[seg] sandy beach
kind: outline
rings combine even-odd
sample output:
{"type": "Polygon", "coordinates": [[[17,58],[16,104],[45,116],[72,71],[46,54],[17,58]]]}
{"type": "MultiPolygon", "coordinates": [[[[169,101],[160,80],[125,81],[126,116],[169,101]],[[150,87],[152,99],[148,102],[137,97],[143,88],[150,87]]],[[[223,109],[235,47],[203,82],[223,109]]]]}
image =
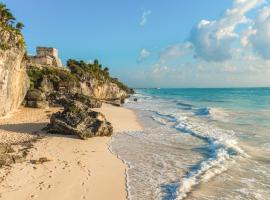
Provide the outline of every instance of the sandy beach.
{"type": "MultiPolygon", "coordinates": [[[[125,164],[108,150],[108,144],[111,138],[107,137],[91,138],[86,141],[70,136],[44,134],[41,130],[48,123],[50,114],[54,112],[59,108],[51,108],[46,110],[38,109],[22,108],[10,116],[0,120],[0,135],[1,143],[15,143],[23,141],[25,142],[33,140],[37,135],[41,135],[42,139],[37,140],[27,156],[25,162],[15,164],[11,167],[6,167],[1,169],[1,174],[4,178],[0,185],[0,199],[10,200],[17,199],[27,200],[28,199],[52,199],[67,200],[80,199],[103,200],[119,200],[126,199],[127,195],[125,185],[125,164]],[[41,164],[34,164],[30,161],[36,160],[43,157],[47,158],[51,161],[41,164]]],[[[101,108],[94,110],[102,112],[113,125],[114,129],[114,134],[124,131],[128,131],[143,130],[137,121],[136,116],[133,111],[122,107],[117,107],[105,104],[101,108]]]]}

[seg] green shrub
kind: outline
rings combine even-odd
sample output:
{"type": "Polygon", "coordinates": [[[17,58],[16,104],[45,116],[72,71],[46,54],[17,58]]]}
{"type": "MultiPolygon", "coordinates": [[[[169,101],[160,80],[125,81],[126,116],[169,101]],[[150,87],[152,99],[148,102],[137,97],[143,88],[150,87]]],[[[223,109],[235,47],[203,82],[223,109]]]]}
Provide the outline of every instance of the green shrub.
{"type": "Polygon", "coordinates": [[[38,88],[39,86],[40,80],[45,76],[47,76],[48,80],[55,86],[53,87],[57,87],[61,81],[68,82],[77,82],[79,81],[78,78],[67,70],[58,68],[48,67],[39,68],[35,67],[28,67],[27,71],[30,81],[30,87],[33,88],[38,88]]]}
{"type": "Polygon", "coordinates": [[[0,35],[3,33],[7,32],[9,33],[9,37],[8,41],[4,41],[0,39],[0,49],[5,50],[6,50],[14,46],[19,47],[25,47],[25,42],[22,36],[22,35],[21,31],[24,26],[23,23],[19,22],[16,22],[16,19],[10,11],[6,6],[5,4],[1,3],[0,4],[0,35]]]}
{"type": "Polygon", "coordinates": [[[111,82],[116,84],[119,88],[129,93],[131,93],[132,90],[127,86],[121,82],[117,79],[116,78],[112,78],[109,73],[109,68],[105,67],[104,70],[101,64],[100,65],[98,60],[95,60],[94,63],[86,63],[83,61],[78,61],[73,59],[69,59],[67,62],[67,65],[70,70],[72,74],[76,75],[81,81],[85,81],[83,80],[87,79],[96,78],[94,79],[98,80],[98,84],[101,85],[107,82],[111,82]]]}

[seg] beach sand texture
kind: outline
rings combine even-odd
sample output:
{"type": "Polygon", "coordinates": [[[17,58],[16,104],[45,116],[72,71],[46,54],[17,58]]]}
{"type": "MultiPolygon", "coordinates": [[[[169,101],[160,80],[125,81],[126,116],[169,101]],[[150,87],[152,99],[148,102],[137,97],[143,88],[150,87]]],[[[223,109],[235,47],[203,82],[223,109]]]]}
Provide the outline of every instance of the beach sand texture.
{"type": "MultiPolygon", "coordinates": [[[[43,134],[44,138],[36,142],[27,157],[26,162],[14,164],[10,169],[1,169],[1,175],[7,173],[4,180],[0,184],[0,199],[10,200],[19,199],[24,200],[33,199],[46,200],[50,199],[67,200],[81,199],[102,200],[125,200],[127,195],[125,185],[125,164],[108,150],[109,137],[92,138],[85,141],[72,136],[54,135],[43,134]],[[33,164],[30,160],[36,160],[42,157],[46,157],[51,161],[41,164],[33,164]]],[[[32,140],[31,132],[41,133],[40,129],[47,125],[49,119],[49,115],[58,109],[52,108],[47,110],[31,109],[22,108],[8,118],[0,119],[0,140],[7,143],[16,143],[16,140],[23,141],[32,140]]],[[[143,130],[137,121],[134,112],[128,109],[121,107],[115,107],[110,105],[104,104],[102,108],[94,110],[102,112],[113,125],[114,129],[114,133],[125,131],[130,131],[143,130]]]]}

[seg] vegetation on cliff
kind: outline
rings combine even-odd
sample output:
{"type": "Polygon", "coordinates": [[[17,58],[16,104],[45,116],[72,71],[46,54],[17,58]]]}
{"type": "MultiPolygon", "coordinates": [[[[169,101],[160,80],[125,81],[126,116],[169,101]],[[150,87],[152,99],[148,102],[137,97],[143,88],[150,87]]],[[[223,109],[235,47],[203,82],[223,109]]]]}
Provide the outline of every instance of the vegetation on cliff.
{"type": "Polygon", "coordinates": [[[21,31],[24,26],[23,23],[15,21],[17,20],[6,6],[5,4],[1,3],[0,4],[0,39],[1,37],[0,44],[0,49],[5,50],[9,49],[14,46],[19,47],[25,47],[25,42],[23,37],[21,31]]]}
{"type": "Polygon", "coordinates": [[[86,63],[83,61],[78,61],[73,59],[69,59],[67,62],[67,66],[70,70],[72,74],[76,75],[81,81],[89,80],[93,78],[97,80],[98,80],[99,84],[101,85],[107,82],[110,82],[115,84],[121,89],[128,93],[133,93],[133,90],[121,82],[116,78],[111,77],[109,72],[109,68],[105,67],[105,68],[100,64],[98,60],[94,60],[94,62],[92,63],[86,63]]]}
{"type": "Polygon", "coordinates": [[[39,89],[41,82],[44,78],[45,76],[47,79],[47,81],[53,84],[54,88],[58,88],[60,83],[63,82],[77,83],[80,80],[75,75],[71,73],[67,70],[63,68],[49,67],[45,67],[39,68],[32,66],[30,67],[28,67],[27,72],[30,79],[30,88],[33,89],[39,89]]]}

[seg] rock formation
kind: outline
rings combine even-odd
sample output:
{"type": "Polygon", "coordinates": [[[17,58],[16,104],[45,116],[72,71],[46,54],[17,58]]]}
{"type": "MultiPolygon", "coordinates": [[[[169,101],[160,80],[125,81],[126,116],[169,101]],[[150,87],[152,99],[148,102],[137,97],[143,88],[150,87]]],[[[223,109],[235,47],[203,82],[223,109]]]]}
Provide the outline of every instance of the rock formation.
{"type": "Polygon", "coordinates": [[[21,35],[13,35],[15,33],[4,30],[0,25],[0,86],[0,116],[4,116],[10,112],[18,108],[21,104],[24,99],[26,93],[29,85],[29,80],[26,71],[25,65],[22,61],[24,57],[25,53],[25,46],[17,44],[23,40],[21,35]]]}
{"type": "Polygon", "coordinates": [[[65,108],[63,112],[60,112],[53,114],[50,120],[50,124],[45,128],[48,132],[53,133],[71,135],[78,135],[81,139],[85,139],[97,136],[111,136],[113,132],[113,126],[108,122],[103,114],[91,110],[85,105],[77,101],[71,101],[65,108]]]}
{"type": "Polygon", "coordinates": [[[33,108],[45,108],[49,107],[49,104],[47,100],[46,102],[46,95],[39,90],[35,89],[32,89],[28,91],[26,96],[25,99],[25,106],[33,108]]]}
{"type": "Polygon", "coordinates": [[[65,93],[53,92],[55,93],[51,93],[48,98],[48,103],[49,101],[50,106],[61,106],[66,107],[69,105],[70,101],[75,101],[79,102],[83,104],[89,108],[101,108],[102,104],[102,102],[96,99],[94,99],[88,96],[82,95],[84,94],[74,93],[76,94],[70,93],[65,93]]]}
{"type": "Polygon", "coordinates": [[[74,94],[79,94],[90,97],[94,99],[102,100],[107,102],[110,101],[117,101],[114,103],[120,104],[125,101],[123,99],[127,98],[132,90],[116,79],[110,77],[109,73],[99,65],[91,64],[87,64],[82,61],[77,61],[73,60],[68,63],[68,69],[64,68],[60,68],[45,66],[40,67],[33,65],[29,65],[27,70],[30,78],[31,84],[31,89],[37,89],[41,91],[46,95],[46,99],[52,104],[58,104],[60,97],[66,96],[75,97],[74,94]]]}
{"type": "Polygon", "coordinates": [[[98,80],[93,78],[93,79],[88,80],[80,83],[81,92],[86,95],[88,95],[101,100],[111,100],[124,99],[128,97],[128,93],[117,86],[116,84],[109,81],[103,82],[105,83],[100,84],[98,80]]]}

